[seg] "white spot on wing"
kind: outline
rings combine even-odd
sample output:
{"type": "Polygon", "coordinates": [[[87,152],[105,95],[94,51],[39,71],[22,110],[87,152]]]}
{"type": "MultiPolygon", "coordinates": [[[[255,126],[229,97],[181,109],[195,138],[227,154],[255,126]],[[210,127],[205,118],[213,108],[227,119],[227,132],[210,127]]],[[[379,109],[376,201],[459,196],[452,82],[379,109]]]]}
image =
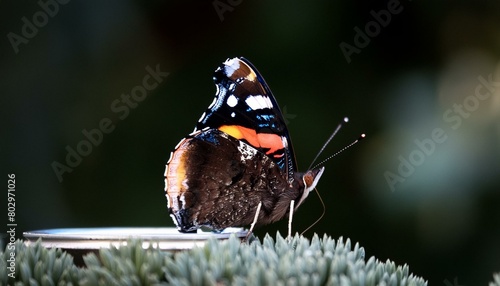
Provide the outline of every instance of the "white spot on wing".
{"type": "Polygon", "coordinates": [[[165,177],[168,169],[168,163],[169,165],[171,161],[173,156],[173,152],[170,152],[170,156],[167,162],[165,173],[165,177]]]}
{"type": "Polygon", "coordinates": [[[231,77],[235,70],[239,69],[240,67],[239,62],[241,61],[237,58],[233,58],[231,59],[227,59],[224,63],[225,67],[225,71],[228,77],[231,77]]]}
{"type": "MultiPolygon", "coordinates": [[[[178,206],[178,209],[185,209],[186,202],[184,193],[179,196],[179,200],[181,201],[181,206],[178,206]]],[[[181,184],[182,184],[182,185],[185,189],[186,190],[188,189],[187,182],[186,178],[185,180],[183,180],[181,184]]]]}
{"type": "Polygon", "coordinates": [[[282,142],[284,148],[288,148],[288,144],[287,140],[285,136],[281,136],[282,142]]]}
{"type": "Polygon", "coordinates": [[[235,107],[237,105],[238,101],[238,100],[234,95],[230,95],[227,100],[226,102],[229,107],[235,107]]]}
{"type": "Polygon", "coordinates": [[[181,229],[180,228],[180,227],[178,223],[177,224],[177,219],[174,214],[170,214],[170,216],[175,224],[177,228],[181,229]]]}
{"type": "MultiPolygon", "coordinates": [[[[187,138],[183,138],[182,140],[178,142],[176,146],[175,145],[174,150],[177,150],[180,146],[186,139],[187,138]]],[[[172,154],[173,154],[171,151],[171,156],[172,158],[172,154]]],[[[170,158],[169,161],[170,163],[170,158]]]]}
{"type": "Polygon", "coordinates": [[[242,162],[247,160],[251,160],[255,155],[257,152],[257,150],[249,145],[241,141],[239,143],[238,150],[240,151],[240,155],[241,155],[240,159],[242,162]]]}
{"type": "MultiPolygon", "coordinates": [[[[211,109],[215,104],[217,99],[215,98],[217,97],[214,97],[212,102],[208,107],[208,109],[211,109]]],[[[216,85],[217,90],[216,93],[217,95],[219,92],[219,87],[216,85]]]]}
{"type": "Polygon", "coordinates": [[[205,111],[201,116],[198,121],[199,122],[203,121],[206,115],[205,111]]]}
{"type": "Polygon", "coordinates": [[[245,101],[249,107],[255,110],[263,109],[268,108],[273,108],[273,105],[269,97],[264,95],[256,95],[254,96],[249,96],[245,101]]]}
{"type": "Polygon", "coordinates": [[[231,114],[231,118],[232,116],[234,119],[235,116],[235,112],[232,112],[231,114]]]}
{"type": "MultiPolygon", "coordinates": [[[[210,127],[207,126],[200,130],[196,129],[196,126],[194,130],[194,131],[189,134],[189,136],[196,136],[196,135],[209,129],[210,127]]],[[[177,147],[181,144],[182,140],[181,143],[180,141],[177,147]]],[[[186,138],[182,139],[185,140],[186,140],[186,138]]]]}

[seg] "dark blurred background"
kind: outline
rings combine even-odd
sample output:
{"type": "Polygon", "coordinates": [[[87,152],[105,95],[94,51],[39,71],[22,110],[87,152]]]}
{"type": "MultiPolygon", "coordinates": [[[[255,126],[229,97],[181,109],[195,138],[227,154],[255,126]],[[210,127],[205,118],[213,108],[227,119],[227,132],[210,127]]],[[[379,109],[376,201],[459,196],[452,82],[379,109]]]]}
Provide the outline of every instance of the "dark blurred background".
{"type": "MultiPolygon", "coordinates": [[[[347,237],[365,247],[366,255],[410,265],[410,271],[429,280],[431,285],[485,285],[500,267],[500,1],[332,1],[260,2],[237,0],[196,1],[42,1],[4,1],[0,2],[1,54],[0,76],[1,98],[1,169],[5,184],[9,173],[16,174],[16,205],[17,235],[21,237],[22,231],[49,228],[111,226],[173,226],[166,207],[163,173],[170,152],[180,139],[189,133],[214,96],[213,70],[228,57],[244,56],[256,65],[272,89],[287,118],[299,166],[306,168],[328,136],[345,115],[351,119],[327,148],[322,158],[334,153],[365,132],[367,139],[328,162],[318,189],[326,205],[326,216],[305,235],[316,233],[347,237]],[[150,73],[147,69],[161,71],[160,82],[144,95],[140,93],[144,77],[150,73]],[[91,145],[84,132],[95,133],[99,128],[108,130],[91,145]],[[121,96],[133,92],[140,95],[140,101],[130,102],[121,96]],[[69,158],[72,168],[67,161],[69,150],[79,150],[85,156],[69,158]]],[[[303,231],[322,214],[318,196],[313,193],[295,215],[294,231],[303,231]]],[[[286,220],[257,230],[257,235],[286,233],[286,220]]],[[[6,205],[4,192],[1,210],[6,205]]]]}

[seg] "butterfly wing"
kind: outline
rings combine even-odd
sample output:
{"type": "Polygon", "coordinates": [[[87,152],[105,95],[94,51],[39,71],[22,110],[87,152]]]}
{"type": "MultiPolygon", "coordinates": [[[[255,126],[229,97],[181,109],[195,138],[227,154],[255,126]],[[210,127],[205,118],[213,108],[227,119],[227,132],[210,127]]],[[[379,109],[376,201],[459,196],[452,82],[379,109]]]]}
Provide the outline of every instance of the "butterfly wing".
{"type": "Polygon", "coordinates": [[[215,71],[214,78],[217,90],[214,100],[200,119],[194,131],[180,142],[172,153],[165,169],[165,189],[170,213],[180,232],[190,232],[204,226],[218,230],[232,226],[243,226],[251,223],[266,224],[279,220],[289,214],[292,199],[297,208],[315,186],[323,172],[323,168],[302,173],[296,172],[296,165],[289,134],[282,114],[276,100],[262,77],[251,63],[243,58],[233,58],[226,61],[215,71]],[[263,208],[261,212],[257,211],[258,206],[263,208]]]}
{"type": "Polygon", "coordinates": [[[213,78],[217,88],[216,94],[212,103],[198,121],[195,131],[199,131],[208,127],[220,130],[237,139],[242,140],[269,156],[287,175],[289,181],[293,181],[293,173],[297,168],[290,137],[281,111],[271,91],[262,76],[252,64],[243,57],[226,60],[215,72],[213,78]]]}
{"type": "Polygon", "coordinates": [[[299,188],[292,188],[283,176],[282,171],[266,154],[258,151],[241,140],[236,139],[217,129],[208,129],[193,133],[181,141],[169,160],[165,174],[166,192],[170,213],[179,230],[184,233],[194,231],[202,225],[217,230],[221,230],[227,227],[248,225],[252,223],[258,205],[262,203],[262,212],[259,218],[259,224],[267,224],[280,219],[287,213],[291,198],[299,200],[304,191],[299,188]]]}

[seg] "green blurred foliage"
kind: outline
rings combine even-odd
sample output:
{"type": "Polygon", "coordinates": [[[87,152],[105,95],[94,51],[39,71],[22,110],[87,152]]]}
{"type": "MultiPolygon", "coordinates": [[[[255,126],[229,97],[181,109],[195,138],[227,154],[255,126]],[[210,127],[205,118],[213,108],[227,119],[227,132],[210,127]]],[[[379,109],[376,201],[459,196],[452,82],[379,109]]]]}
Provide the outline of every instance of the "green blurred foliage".
{"type": "MultiPolygon", "coordinates": [[[[2,140],[0,145],[2,174],[16,173],[17,234],[38,228],[104,226],[164,226],[173,224],[167,213],[163,177],[164,167],[170,152],[180,139],[190,132],[216,92],[211,78],[213,70],[228,57],[244,56],[254,63],[266,79],[281,106],[291,115],[289,125],[299,166],[307,167],[324,141],[345,115],[351,119],[326,151],[325,157],[343,147],[365,132],[368,138],[329,162],[318,189],[326,205],[326,216],[306,234],[312,236],[313,232],[347,236],[364,245],[368,254],[412,265],[412,271],[438,285],[457,276],[462,285],[485,285],[500,268],[500,210],[498,206],[500,199],[500,93],[494,83],[500,82],[499,58],[500,54],[500,3],[496,1],[358,1],[260,2],[221,1],[112,1],[24,2],[4,1],[0,3],[1,61],[0,69],[2,140]],[[111,120],[113,128],[69,173],[64,173],[60,183],[52,167],[53,162],[65,163],[68,146],[74,149],[86,138],[81,131],[97,129],[103,119],[111,120]],[[147,66],[157,67],[170,74],[126,115],[112,110],[113,103],[143,84],[147,66]],[[480,76],[491,81],[493,88],[488,99],[476,100],[480,76]],[[341,48],[343,42],[354,47],[358,29],[373,36],[357,38],[360,48],[347,59],[341,48]],[[428,140],[437,128],[447,139],[432,148],[428,140]],[[401,157],[414,165],[405,177],[400,174],[401,157]],[[401,177],[391,188],[384,175],[387,171],[401,177]],[[35,29],[24,28],[26,21],[39,24],[35,29]],[[426,153],[416,142],[427,142],[426,153]],[[12,45],[12,33],[17,34],[16,45],[12,45]],[[382,11],[391,10],[390,19],[382,11]]],[[[312,224],[322,213],[317,195],[311,195],[295,215],[294,228],[299,232],[312,224]]],[[[256,234],[286,229],[286,221],[260,228],[256,234]]]]}

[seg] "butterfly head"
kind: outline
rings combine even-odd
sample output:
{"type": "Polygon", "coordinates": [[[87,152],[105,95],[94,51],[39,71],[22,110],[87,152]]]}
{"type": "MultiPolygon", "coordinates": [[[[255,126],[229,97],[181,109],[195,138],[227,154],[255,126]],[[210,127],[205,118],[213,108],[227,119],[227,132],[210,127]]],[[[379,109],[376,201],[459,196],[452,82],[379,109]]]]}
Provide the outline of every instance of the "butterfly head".
{"type": "Polygon", "coordinates": [[[325,167],[321,167],[321,168],[310,170],[304,173],[299,172],[295,173],[295,178],[294,182],[300,190],[303,190],[302,195],[296,205],[295,209],[305,200],[310,192],[315,188],[325,169],[325,167]]]}
{"type": "Polygon", "coordinates": [[[319,180],[325,169],[325,167],[320,167],[322,168],[307,171],[302,177],[302,180],[304,184],[305,191],[308,192],[312,191],[316,186],[319,180]]]}

